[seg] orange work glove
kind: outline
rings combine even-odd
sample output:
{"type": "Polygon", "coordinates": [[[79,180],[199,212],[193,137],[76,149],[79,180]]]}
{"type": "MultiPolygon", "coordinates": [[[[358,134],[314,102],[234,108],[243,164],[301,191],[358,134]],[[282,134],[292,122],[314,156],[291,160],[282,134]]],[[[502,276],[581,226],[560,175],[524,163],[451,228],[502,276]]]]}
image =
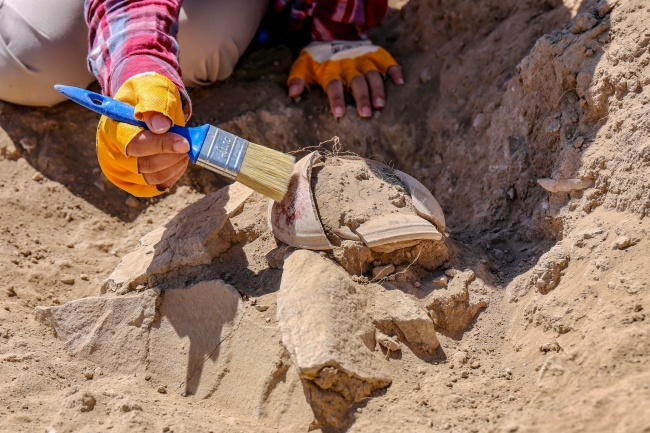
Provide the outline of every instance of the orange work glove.
{"type": "Polygon", "coordinates": [[[308,88],[314,84],[320,85],[327,92],[334,115],[340,118],[344,113],[343,85],[352,93],[357,103],[357,108],[361,117],[369,117],[372,113],[370,105],[379,109],[384,107],[384,89],[382,76],[389,74],[396,85],[400,85],[404,83],[401,71],[395,59],[384,49],[375,45],[370,41],[335,41],[331,42],[314,42],[304,48],[294,63],[290,72],[288,81],[290,97],[295,97],[303,91],[305,84],[308,88]],[[355,79],[358,77],[365,77],[367,80],[355,79]]]}
{"type": "MultiPolygon", "coordinates": [[[[114,121],[102,115],[99,123],[97,133],[97,153],[100,166],[104,174],[113,184],[135,196],[142,197],[152,197],[163,193],[156,186],[147,184],[143,175],[138,171],[138,158],[127,154],[127,147],[131,142],[144,128],[114,121]]],[[[148,73],[135,76],[126,81],[113,98],[126,103],[135,107],[135,117],[143,121],[142,113],[157,112],[167,116],[176,125],[185,126],[185,120],[181,96],[175,84],[162,75],[154,73],[148,73]]]]}

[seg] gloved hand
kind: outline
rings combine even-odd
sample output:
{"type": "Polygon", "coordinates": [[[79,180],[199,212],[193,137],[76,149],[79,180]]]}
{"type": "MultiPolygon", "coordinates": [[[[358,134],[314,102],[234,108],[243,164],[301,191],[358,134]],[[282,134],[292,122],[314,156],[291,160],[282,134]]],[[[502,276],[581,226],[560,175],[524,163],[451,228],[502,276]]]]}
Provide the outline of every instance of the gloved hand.
{"type": "Polygon", "coordinates": [[[317,84],[324,88],[328,95],[332,112],[336,117],[341,117],[345,114],[344,86],[351,91],[356,102],[358,112],[361,117],[369,117],[373,114],[371,106],[377,109],[383,108],[385,104],[385,95],[382,75],[389,75],[395,85],[402,85],[404,82],[400,67],[395,60],[386,50],[367,41],[334,41],[332,42],[314,42],[303,49],[300,55],[293,64],[289,77],[289,96],[293,98],[298,96],[303,92],[305,85],[317,84]]]}
{"type": "Polygon", "coordinates": [[[127,103],[135,107],[135,117],[147,124],[149,131],[139,127],[118,122],[103,116],[100,120],[97,132],[97,152],[100,166],[107,178],[118,187],[138,197],[152,197],[160,194],[173,185],[183,174],[189,162],[189,143],[181,135],[165,132],[174,124],[184,126],[185,122],[180,93],[175,85],[167,78],[159,74],[152,73],[135,76],[126,81],[114,96],[114,99],[127,103]]]}

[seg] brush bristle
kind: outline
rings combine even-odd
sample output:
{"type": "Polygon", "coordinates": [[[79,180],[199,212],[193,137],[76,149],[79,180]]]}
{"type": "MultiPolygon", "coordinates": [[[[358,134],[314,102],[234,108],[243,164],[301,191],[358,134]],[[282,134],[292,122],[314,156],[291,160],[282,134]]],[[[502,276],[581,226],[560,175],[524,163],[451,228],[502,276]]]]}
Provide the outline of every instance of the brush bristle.
{"type": "Polygon", "coordinates": [[[281,201],[287,191],[295,161],[294,157],[272,149],[250,142],[236,180],[257,192],[266,196],[276,201],[281,201]]]}

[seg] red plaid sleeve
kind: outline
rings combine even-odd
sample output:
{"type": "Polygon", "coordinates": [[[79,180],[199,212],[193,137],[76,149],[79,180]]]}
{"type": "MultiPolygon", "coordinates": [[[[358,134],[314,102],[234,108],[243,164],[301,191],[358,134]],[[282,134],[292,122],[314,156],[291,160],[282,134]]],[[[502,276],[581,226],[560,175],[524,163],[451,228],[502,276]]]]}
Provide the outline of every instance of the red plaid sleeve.
{"type": "Polygon", "coordinates": [[[113,96],[126,80],[138,74],[153,72],[161,74],[175,83],[184,99],[184,108],[187,119],[191,113],[190,99],[183,84],[178,57],[179,50],[176,36],[178,29],[178,17],[182,0],[85,0],[85,15],[89,30],[89,50],[88,61],[89,69],[97,78],[105,94],[113,96]]]}
{"type": "Polygon", "coordinates": [[[292,21],[289,25],[295,29],[300,27],[307,17],[312,17],[312,27],[311,32],[313,41],[356,40],[367,39],[369,29],[379,24],[387,11],[388,0],[276,0],[274,9],[278,12],[290,7],[290,16],[292,21]]]}

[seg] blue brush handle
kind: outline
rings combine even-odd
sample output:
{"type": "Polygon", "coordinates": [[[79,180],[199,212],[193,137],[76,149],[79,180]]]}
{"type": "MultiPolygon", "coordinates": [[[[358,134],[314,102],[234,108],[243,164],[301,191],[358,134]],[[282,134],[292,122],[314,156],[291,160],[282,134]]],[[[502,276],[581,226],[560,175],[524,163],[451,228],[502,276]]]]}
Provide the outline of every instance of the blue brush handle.
{"type": "MultiPolygon", "coordinates": [[[[88,109],[117,121],[148,129],[146,123],[136,119],[134,115],[134,107],[130,105],[91,91],[71,86],[59,85],[53,86],[65,96],[88,109]]],[[[202,146],[210,125],[189,128],[175,125],[170,128],[168,132],[176,133],[187,139],[190,145],[190,150],[188,153],[192,162],[196,163],[202,146]]]]}

